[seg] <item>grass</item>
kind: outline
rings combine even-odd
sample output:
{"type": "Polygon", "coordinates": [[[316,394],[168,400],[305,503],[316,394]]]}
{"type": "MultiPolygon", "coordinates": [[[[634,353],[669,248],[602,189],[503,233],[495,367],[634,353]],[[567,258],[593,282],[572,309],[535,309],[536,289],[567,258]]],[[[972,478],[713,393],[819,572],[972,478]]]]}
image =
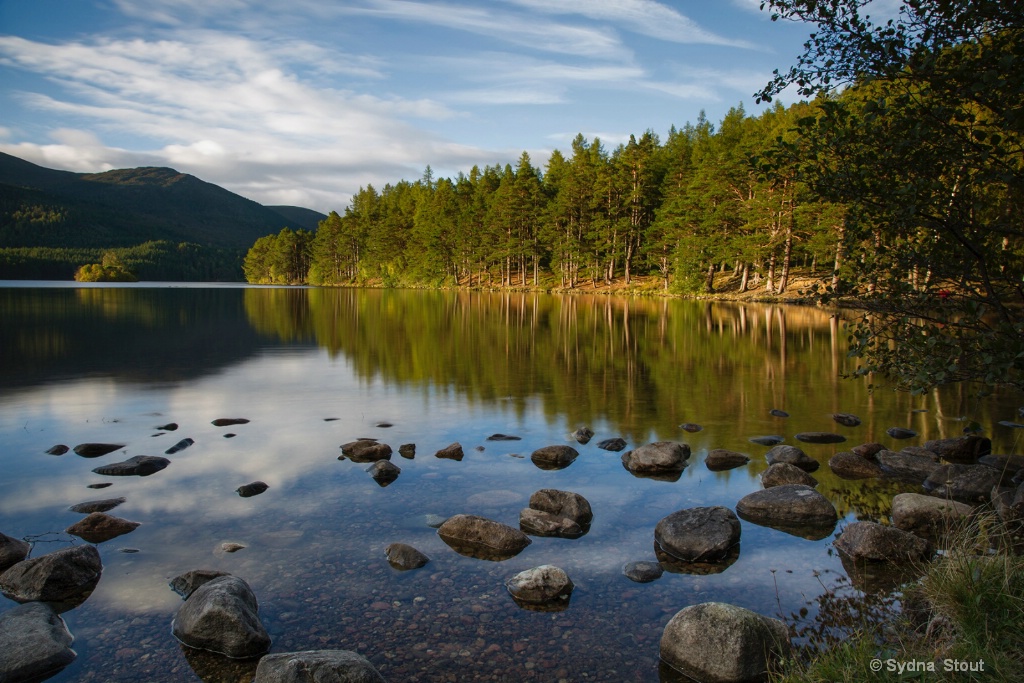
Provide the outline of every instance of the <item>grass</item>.
{"type": "Polygon", "coordinates": [[[1020,630],[1024,620],[1024,559],[995,514],[985,513],[949,533],[946,551],[923,569],[924,573],[919,581],[903,586],[900,593],[885,595],[862,594],[840,586],[818,599],[819,611],[812,622],[798,625],[791,619],[793,631],[803,643],[794,658],[784,663],[783,671],[772,678],[773,683],[797,683],[881,681],[1024,681],[1024,641],[1020,630]]]}

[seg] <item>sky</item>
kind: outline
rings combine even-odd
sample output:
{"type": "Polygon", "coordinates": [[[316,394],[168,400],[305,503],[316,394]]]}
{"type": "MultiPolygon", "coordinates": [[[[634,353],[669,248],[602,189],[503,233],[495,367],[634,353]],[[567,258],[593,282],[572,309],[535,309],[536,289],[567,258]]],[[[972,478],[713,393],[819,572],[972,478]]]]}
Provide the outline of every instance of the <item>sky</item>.
{"type": "Polygon", "coordinates": [[[749,115],[761,111],[753,96],[773,74],[794,64],[812,27],[794,22],[772,22],[756,0],[293,0],[0,0],[0,150],[46,167],[88,173],[141,166],[170,166],[269,206],[283,204],[342,213],[358,188],[419,179],[428,163],[437,177],[453,177],[476,166],[515,164],[524,150],[542,171],[552,150],[567,152],[577,133],[610,149],[650,129],[664,141],[670,127],[695,122],[702,111],[713,124],[741,104],[749,115]]]}

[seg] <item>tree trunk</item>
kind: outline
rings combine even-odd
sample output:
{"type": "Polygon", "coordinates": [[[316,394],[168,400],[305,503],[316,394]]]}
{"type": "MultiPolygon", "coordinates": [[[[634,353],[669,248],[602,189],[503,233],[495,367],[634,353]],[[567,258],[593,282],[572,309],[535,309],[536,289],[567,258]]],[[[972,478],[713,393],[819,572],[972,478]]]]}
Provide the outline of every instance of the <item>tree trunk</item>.
{"type": "Polygon", "coordinates": [[[747,289],[748,282],[749,276],[749,263],[745,262],[742,265],[742,270],[741,279],[739,287],[739,292],[744,293],[747,289]]]}
{"type": "Polygon", "coordinates": [[[715,265],[713,261],[709,266],[706,277],[705,285],[705,289],[707,293],[714,293],[714,285],[715,265]]]}

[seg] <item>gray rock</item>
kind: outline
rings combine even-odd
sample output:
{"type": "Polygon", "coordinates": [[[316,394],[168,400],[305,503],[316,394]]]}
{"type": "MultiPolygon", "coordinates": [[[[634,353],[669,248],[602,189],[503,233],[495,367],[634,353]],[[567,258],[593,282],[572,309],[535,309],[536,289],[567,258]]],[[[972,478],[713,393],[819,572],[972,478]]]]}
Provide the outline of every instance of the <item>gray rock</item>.
{"type": "Polygon", "coordinates": [[[89,443],[83,443],[74,447],[74,452],[82,457],[90,458],[99,457],[120,449],[124,448],[125,444],[89,443]]]}
{"type": "Polygon", "coordinates": [[[101,543],[131,532],[138,527],[140,523],[127,520],[101,512],[93,512],[75,524],[65,529],[65,533],[79,537],[90,543],[101,543]]]}
{"type": "Polygon", "coordinates": [[[836,475],[844,479],[864,479],[880,477],[883,473],[881,467],[873,461],[849,451],[835,453],[829,461],[829,467],[836,475]]]}
{"type": "Polygon", "coordinates": [[[914,484],[922,484],[940,465],[931,458],[883,450],[876,455],[877,461],[886,477],[914,484]]]}
{"type": "Polygon", "coordinates": [[[525,533],[536,536],[570,538],[578,538],[584,535],[585,531],[579,524],[570,518],[557,515],[547,512],[530,508],[524,508],[520,513],[519,524],[521,530],[525,533]]]}
{"type": "Polygon", "coordinates": [[[414,443],[400,445],[399,449],[399,453],[403,458],[410,459],[414,459],[416,450],[416,447],[414,443]]]}
{"type": "Polygon", "coordinates": [[[826,432],[802,432],[795,435],[796,440],[808,443],[823,444],[832,444],[845,442],[847,440],[845,436],[836,433],[826,432]]]}
{"type": "Polygon", "coordinates": [[[523,532],[502,523],[474,515],[458,514],[447,519],[438,529],[438,534],[444,542],[461,554],[482,559],[507,559],[520,552],[532,542],[523,532]]]}
{"type": "Polygon", "coordinates": [[[14,538],[0,532],[0,573],[25,559],[28,555],[31,549],[31,545],[23,540],[14,538]]]}
{"type": "Polygon", "coordinates": [[[426,565],[430,561],[429,557],[424,554],[412,546],[402,543],[391,543],[384,550],[390,565],[395,569],[402,571],[406,571],[420,568],[426,565]]]}
{"type": "Polygon", "coordinates": [[[54,676],[76,658],[76,654],[70,647],[74,639],[60,616],[48,605],[41,602],[30,602],[15,607],[0,615],[0,681],[7,683],[38,681],[54,676]]]}
{"type": "Polygon", "coordinates": [[[795,465],[784,462],[778,462],[768,467],[760,476],[762,485],[764,489],[785,485],[798,484],[814,488],[818,484],[817,480],[804,470],[795,465]]]}
{"type": "Polygon", "coordinates": [[[69,447],[63,444],[58,444],[53,446],[46,450],[46,453],[52,455],[62,455],[66,453],[70,450],[69,447]]]}
{"type": "Polygon", "coordinates": [[[238,487],[235,491],[239,496],[244,498],[251,497],[261,494],[270,488],[264,481],[255,481],[238,487]]]}
{"type": "Polygon", "coordinates": [[[169,582],[169,586],[184,599],[187,599],[196,589],[214,579],[224,576],[229,576],[229,573],[217,570],[200,569],[198,570],[192,570],[176,577],[169,582]]]}
{"type": "Polygon", "coordinates": [[[541,489],[532,494],[528,504],[531,509],[542,511],[561,517],[570,519],[582,528],[589,526],[593,518],[593,512],[590,504],[585,497],[577,493],[552,489],[541,489]]]}
{"type": "Polygon", "coordinates": [[[978,464],[969,465],[959,464],[939,466],[923,483],[924,490],[933,496],[950,499],[969,504],[979,504],[989,500],[993,488],[1001,483],[1002,475],[997,469],[978,464]]]}
{"type": "Polygon", "coordinates": [[[940,461],[938,454],[922,446],[906,446],[900,449],[899,453],[921,457],[925,457],[937,463],[940,461]]]}
{"type": "Polygon", "coordinates": [[[725,449],[714,449],[709,451],[705,459],[705,466],[712,471],[722,471],[731,469],[745,465],[750,462],[750,458],[745,454],[725,449]]]}
{"type": "Polygon", "coordinates": [[[561,602],[567,602],[570,598],[575,585],[562,568],[551,565],[542,565],[516,574],[506,581],[505,585],[508,591],[518,603],[524,603],[538,605],[561,602]]]}
{"type": "Polygon", "coordinates": [[[107,512],[127,501],[123,496],[117,498],[88,501],[67,508],[72,512],[87,514],[95,512],[107,512]]]}
{"type": "Polygon", "coordinates": [[[390,445],[369,439],[360,439],[356,441],[347,443],[341,446],[342,454],[354,462],[359,463],[368,463],[383,460],[390,460],[393,451],[390,445]]]}
{"type": "Polygon", "coordinates": [[[623,568],[623,574],[632,581],[639,583],[648,583],[658,579],[663,575],[664,569],[659,562],[645,561],[634,561],[626,564],[623,568]]]}
{"type": "Polygon", "coordinates": [[[777,463],[787,463],[798,467],[807,472],[814,472],[820,467],[819,463],[805,454],[801,449],[795,446],[781,444],[775,446],[768,451],[765,456],[769,465],[777,463]]]}
{"type": "Polygon", "coordinates": [[[172,446],[165,450],[165,455],[174,454],[183,450],[187,448],[195,443],[193,439],[189,438],[186,438],[181,440],[172,446]]]}
{"type": "Polygon", "coordinates": [[[792,484],[777,486],[748,494],[739,500],[736,507],[737,514],[742,518],[755,523],[775,527],[783,527],[807,525],[817,527],[834,526],[838,519],[836,509],[829,500],[809,486],[792,484]]]}
{"type": "Polygon", "coordinates": [[[766,446],[774,446],[780,444],[784,441],[784,437],[777,435],[766,435],[764,436],[759,436],[748,438],[749,441],[756,444],[766,446]]]}
{"type": "Polygon", "coordinates": [[[371,474],[371,476],[380,486],[385,487],[395,481],[401,473],[401,469],[386,459],[374,462],[366,471],[371,474]]]}
{"type": "Polygon", "coordinates": [[[898,427],[892,427],[886,430],[886,432],[889,436],[895,439],[908,439],[917,436],[917,432],[910,429],[898,427]]]}
{"type": "Polygon", "coordinates": [[[855,453],[855,454],[870,460],[875,461],[878,453],[885,450],[885,445],[875,442],[858,445],[850,450],[855,453]]]}
{"type": "Polygon", "coordinates": [[[847,526],[835,540],[834,547],[848,557],[855,561],[897,563],[922,561],[930,558],[932,551],[931,544],[918,536],[903,530],[867,521],[858,521],[847,526]]]}
{"type": "Polygon", "coordinates": [[[616,452],[623,450],[627,445],[625,440],[619,437],[615,437],[613,438],[607,439],[600,441],[597,445],[598,448],[609,451],[616,452]]]}
{"type": "Polygon", "coordinates": [[[853,414],[847,413],[834,413],[832,416],[833,421],[843,426],[850,427],[856,427],[860,425],[861,421],[859,417],[853,414]]]}
{"type": "Polygon", "coordinates": [[[35,558],[23,560],[0,574],[0,592],[16,602],[42,601],[56,603],[79,604],[90,594],[99,581],[102,571],[102,565],[98,550],[92,545],[73,546],[35,558]]]}
{"type": "Polygon", "coordinates": [[[455,442],[444,448],[439,450],[435,453],[435,457],[443,459],[448,459],[457,461],[461,461],[464,456],[464,452],[460,443],[455,442]]]}
{"type": "Polygon", "coordinates": [[[580,427],[571,434],[571,437],[579,443],[583,445],[587,444],[594,437],[594,432],[588,427],[580,427]]]}
{"type": "Polygon", "coordinates": [[[179,641],[187,646],[219,653],[234,658],[256,657],[267,652],[272,642],[258,616],[258,602],[249,585],[242,579],[232,576],[223,576],[211,580],[195,589],[179,609],[172,622],[172,633],[179,641]]]}
{"type": "Polygon", "coordinates": [[[991,453],[992,444],[989,438],[973,435],[926,441],[923,447],[938,454],[942,459],[952,463],[969,464],[977,462],[980,457],[991,453]]]}
{"type": "Polygon", "coordinates": [[[782,622],[730,604],[709,602],[690,606],[678,612],[666,625],[660,643],[660,657],[665,664],[691,678],[706,683],[760,683],[768,681],[768,671],[776,661],[788,657],[791,649],[787,626],[782,622]]]}
{"type": "Polygon", "coordinates": [[[219,418],[212,421],[211,424],[218,427],[248,424],[251,420],[243,418],[219,418]]]}
{"type": "Polygon", "coordinates": [[[931,496],[914,493],[901,493],[894,497],[892,503],[892,521],[896,528],[927,538],[939,538],[971,513],[972,507],[966,504],[949,500],[944,500],[931,496]]]}
{"type": "Polygon", "coordinates": [[[253,683],[384,683],[385,680],[366,658],[354,652],[345,650],[323,650],[265,655],[260,659],[253,683]]]}
{"type": "Polygon", "coordinates": [[[95,468],[91,471],[95,473],[110,476],[147,476],[164,469],[171,463],[169,459],[158,456],[138,455],[124,461],[95,468]]]}
{"type": "Polygon", "coordinates": [[[994,455],[990,454],[982,456],[978,460],[978,464],[982,464],[994,468],[1004,474],[1004,478],[1008,475],[1010,479],[1016,474],[1024,469],[1024,455],[994,455]]]}
{"type": "Polygon", "coordinates": [[[531,455],[531,461],[538,467],[545,470],[562,469],[569,466],[578,457],[578,453],[574,448],[564,445],[552,445],[535,450],[531,455]]]}
{"type": "Polygon", "coordinates": [[[690,456],[690,448],[686,443],[664,441],[646,444],[623,454],[621,458],[625,468],[633,474],[643,476],[669,474],[678,474],[688,465],[687,461],[690,456]]]}
{"type": "Polygon", "coordinates": [[[660,520],[655,529],[655,541],[663,551],[674,558],[687,562],[716,562],[725,559],[729,552],[740,540],[741,527],[738,519],[731,509],[720,506],[691,508],[677,511],[660,520]]]}

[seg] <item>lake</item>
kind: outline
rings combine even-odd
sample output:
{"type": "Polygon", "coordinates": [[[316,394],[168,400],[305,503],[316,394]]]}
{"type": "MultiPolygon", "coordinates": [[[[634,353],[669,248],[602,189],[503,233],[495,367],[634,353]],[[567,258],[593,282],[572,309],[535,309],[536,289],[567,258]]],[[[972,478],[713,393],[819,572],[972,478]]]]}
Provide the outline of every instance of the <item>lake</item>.
{"type": "MultiPolygon", "coordinates": [[[[349,648],[367,657],[388,681],[659,681],[658,643],[667,620],[687,605],[713,600],[730,602],[772,616],[817,612],[816,601],[828,588],[849,589],[846,574],[830,546],[834,533],[817,541],[743,521],[739,557],[717,574],[667,572],[653,583],[635,583],[622,574],[630,561],[655,560],[653,528],[665,515],[688,507],[734,504],[759,486],[767,449],[749,438],[777,434],[793,445],[798,431],[839,432],[848,440],[836,445],[798,444],[824,466],[814,474],[844,523],[858,519],[886,520],[892,493],[913,488],[839,480],[826,465],[833,453],[876,440],[892,449],[961,434],[968,421],[978,421],[998,453],[1020,452],[1019,432],[996,423],[1017,418],[1020,395],[977,397],[961,386],[916,397],[886,389],[880,379],[842,379],[852,368],[841,323],[817,307],[509,293],[274,288],[216,285],[81,286],[70,283],[5,283],[0,288],[0,533],[35,541],[33,557],[82,541],[62,531],[83,517],[67,507],[86,501],[124,496],[112,514],[142,524],[129,534],[98,544],[105,571],[87,602],[63,614],[79,657],[53,681],[249,681],[255,666],[183,647],[171,636],[171,621],[182,599],[167,586],[172,577],[198,567],[232,572],[252,585],[275,652],[349,648]],[[477,514],[515,527],[533,492],[546,488],[574,491],[589,500],[595,515],[589,532],[577,539],[536,537],[522,553],[501,562],[470,558],[448,547],[427,522],[459,513],[477,514]],[[635,477],[598,441],[621,436],[631,449],[652,441],[683,441],[693,452],[677,481],[635,477]],[[554,613],[517,607],[503,584],[516,573],[546,563],[564,568],[576,586],[567,609],[554,613]],[[365,437],[389,443],[402,474],[388,486],[379,486],[361,463],[339,458],[341,444],[365,437]],[[106,477],[91,470],[136,455],[159,455],[186,436],[195,444],[169,456],[169,467],[148,477],[106,477]],[[391,568],[383,549],[392,542],[410,543],[432,559],[421,569],[403,572],[391,568]],[[564,469],[541,469],[530,460],[534,449],[571,444],[580,455],[564,469]],[[125,443],[125,448],[98,458],[47,454],[47,448],[88,442],[125,443]],[[744,452],[750,464],[721,473],[708,470],[703,457],[715,447],[744,452]],[[833,412],[856,413],[863,422],[853,429],[832,422],[833,412]],[[453,441],[465,449],[461,462],[434,456],[453,441]],[[258,479],[270,488],[245,499],[234,490],[258,479]],[[892,426],[911,428],[919,435],[899,442],[885,433],[892,426]],[[586,446],[569,437],[581,425],[596,433],[586,446]],[[247,424],[214,427],[217,418],[246,418],[247,424]],[[414,459],[398,456],[401,444],[416,444],[414,459]],[[514,441],[487,440],[496,433],[520,437],[514,441]],[[229,554],[224,542],[245,546],[229,554]]],[[[0,613],[16,604],[0,596],[0,613]]]]}

